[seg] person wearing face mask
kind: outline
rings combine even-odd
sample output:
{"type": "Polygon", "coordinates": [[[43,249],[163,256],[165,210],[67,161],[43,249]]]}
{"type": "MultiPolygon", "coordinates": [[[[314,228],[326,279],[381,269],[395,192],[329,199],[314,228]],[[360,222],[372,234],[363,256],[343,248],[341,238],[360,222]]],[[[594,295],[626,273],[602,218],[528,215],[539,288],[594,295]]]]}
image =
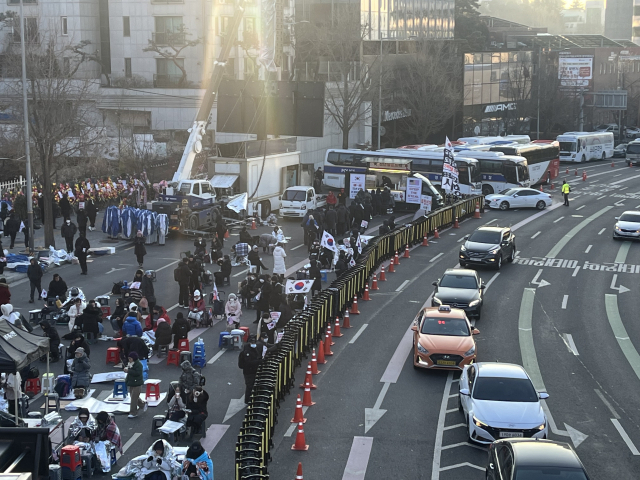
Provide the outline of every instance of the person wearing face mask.
{"type": "Polygon", "coordinates": [[[270,282],[266,281],[264,277],[259,278],[260,296],[256,303],[256,320],[253,322],[257,324],[260,320],[262,312],[269,312],[269,302],[272,288],[270,282]]]}
{"type": "Polygon", "coordinates": [[[245,383],[245,393],[244,398],[245,404],[248,404],[250,399],[251,394],[255,380],[258,367],[262,361],[262,348],[258,349],[258,344],[256,335],[250,335],[248,343],[244,344],[243,349],[239,354],[238,365],[242,370],[243,372],[245,383]]]}
{"type": "Polygon", "coordinates": [[[145,238],[142,231],[138,229],[136,236],[134,240],[134,253],[136,257],[139,267],[142,268],[143,266],[144,256],[146,255],[145,238]]]}
{"type": "Polygon", "coordinates": [[[183,477],[205,480],[214,480],[213,464],[209,455],[201,444],[200,442],[194,442],[187,451],[182,466],[183,477]]]}
{"type": "Polygon", "coordinates": [[[77,228],[75,224],[68,218],[66,218],[64,223],[61,228],[61,236],[65,239],[66,243],[66,249],[69,253],[73,252],[74,248],[74,237],[77,232],[77,228]]]}
{"type": "Polygon", "coordinates": [[[182,392],[180,386],[176,386],[175,389],[174,394],[168,402],[168,409],[166,417],[166,420],[177,422],[180,422],[186,415],[185,409],[187,408],[186,405],[185,400],[182,396],[182,392]]]}
{"type": "Polygon", "coordinates": [[[172,480],[172,471],[178,467],[177,463],[174,459],[173,450],[170,444],[164,440],[158,440],[145,454],[149,456],[142,462],[142,476],[136,478],[147,480],[172,480]]]}
{"type": "Polygon", "coordinates": [[[189,412],[186,426],[191,428],[190,435],[192,439],[195,433],[202,434],[202,426],[208,415],[207,404],[209,397],[208,393],[200,386],[195,386],[193,392],[188,396],[187,400],[186,407],[189,412]]]}

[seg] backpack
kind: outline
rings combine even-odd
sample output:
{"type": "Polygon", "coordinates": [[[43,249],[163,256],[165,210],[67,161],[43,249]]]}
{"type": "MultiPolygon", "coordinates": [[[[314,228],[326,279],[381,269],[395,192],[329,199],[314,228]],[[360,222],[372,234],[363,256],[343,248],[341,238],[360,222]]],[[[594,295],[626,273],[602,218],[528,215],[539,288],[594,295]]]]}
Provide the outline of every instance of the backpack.
{"type": "Polygon", "coordinates": [[[62,398],[68,396],[71,388],[71,382],[70,375],[61,375],[57,377],[56,383],[54,387],[55,392],[59,395],[59,398],[62,398]]]}
{"type": "Polygon", "coordinates": [[[174,281],[178,282],[182,281],[181,280],[180,268],[179,267],[175,269],[174,270],[174,281]]]}
{"type": "Polygon", "coordinates": [[[27,378],[30,379],[40,378],[39,377],[39,369],[36,367],[31,367],[28,372],[27,374],[27,378]]]}
{"type": "Polygon", "coordinates": [[[120,295],[122,292],[122,287],[124,284],[123,280],[113,285],[111,293],[114,295],[120,295]]]}

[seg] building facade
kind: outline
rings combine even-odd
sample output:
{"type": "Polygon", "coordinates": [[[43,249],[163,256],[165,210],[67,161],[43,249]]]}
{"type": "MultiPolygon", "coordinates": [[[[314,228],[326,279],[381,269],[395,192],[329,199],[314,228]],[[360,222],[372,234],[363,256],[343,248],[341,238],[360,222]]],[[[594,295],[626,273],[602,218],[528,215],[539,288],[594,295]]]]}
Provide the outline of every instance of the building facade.
{"type": "Polygon", "coordinates": [[[634,2],[630,0],[607,0],[606,3],[605,15],[604,36],[613,39],[622,39],[631,40],[632,36],[632,20],[634,12],[634,2]]]}

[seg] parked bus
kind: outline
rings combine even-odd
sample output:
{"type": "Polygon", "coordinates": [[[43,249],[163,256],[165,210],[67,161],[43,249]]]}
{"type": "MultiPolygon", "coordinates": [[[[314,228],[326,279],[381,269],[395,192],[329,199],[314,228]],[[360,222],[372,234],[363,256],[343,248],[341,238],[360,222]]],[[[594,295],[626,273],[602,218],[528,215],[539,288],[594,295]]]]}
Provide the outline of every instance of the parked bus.
{"type": "Polygon", "coordinates": [[[553,180],[559,175],[559,145],[555,142],[550,144],[542,143],[532,143],[521,145],[513,145],[493,146],[490,150],[512,156],[518,156],[526,158],[529,172],[529,176],[530,186],[532,186],[553,180]]]}
{"type": "Polygon", "coordinates": [[[636,165],[640,165],[640,139],[636,139],[638,140],[634,140],[627,144],[625,152],[625,156],[628,166],[636,165]]]}
{"type": "Polygon", "coordinates": [[[456,142],[464,143],[468,145],[482,145],[491,144],[495,142],[504,142],[509,143],[526,144],[531,142],[530,136],[526,135],[508,135],[504,136],[488,136],[466,137],[459,138],[456,142]]]}
{"type": "Polygon", "coordinates": [[[496,193],[510,188],[530,186],[530,176],[526,157],[507,155],[501,152],[474,150],[463,150],[455,156],[461,155],[478,160],[482,174],[482,191],[484,195],[496,193]]]}
{"type": "Polygon", "coordinates": [[[614,142],[614,134],[610,132],[567,132],[557,137],[559,143],[560,153],[560,160],[570,162],[586,162],[592,160],[603,160],[613,156],[614,142]]]}
{"type": "Polygon", "coordinates": [[[325,155],[324,168],[324,183],[327,187],[339,189],[344,187],[347,192],[348,175],[352,173],[357,174],[366,174],[367,170],[367,164],[365,159],[370,152],[363,150],[354,150],[328,149],[325,155]]]}

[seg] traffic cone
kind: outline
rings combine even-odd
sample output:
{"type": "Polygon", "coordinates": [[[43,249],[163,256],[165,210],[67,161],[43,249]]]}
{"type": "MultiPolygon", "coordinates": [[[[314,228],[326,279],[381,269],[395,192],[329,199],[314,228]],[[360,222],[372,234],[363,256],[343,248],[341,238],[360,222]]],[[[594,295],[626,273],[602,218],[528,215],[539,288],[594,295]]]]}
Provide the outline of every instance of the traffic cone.
{"type": "Polygon", "coordinates": [[[375,272],[373,275],[372,282],[372,286],[371,290],[379,290],[377,283],[377,275],[375,272]]]}
{"type": "Polygon", "coordinates": [[[435,228],[434,231],[434,237],[435,239],[439,239],[440,238],[439,233],[437,228],[435,228]]]}
{"type": "Polygon", "coordinates": [[[425,233],[423,237],[423,241],[422,246],[429,246],[428,243],[428,236],[426,232],[425,233]]]}
{"type": "Polygon", "coordinates": [[[227,229],[224,234],[224,238],[227,239],[230,237],[229,231],[227,229]]]}
{"type": "Polygon", "coordinates": [[[389,266],[389,270],[388,268],[389,273],[395,273],[394,263],[394,259],[391,259],[389,266]]]}
{"type": "Polygon", "coordinates": [[[615,166],[614,162],[612,159],[611,166],[613,169],[615,166]]]}
{"type": "Polygon", "coordinates": [[[574,174],[576,177],[578,174],[578,170],[576,167],[574,174]]]}
{"type": "Polygon", "coordinates": [[[306,373],[304,383],[300,384],[300,388],[305,388],[307,384],[308,385],[309,385],[311,389],[317,389],[317,386],[313,384],[312,376],[311,363],[309,363],[308,366],[306,373]]]}
{"type": "Polygon", "coordinates": [[[299,421],[298,426],[298,432],[296,436],[295,444],[291,448],[292,450],[299,451],[306,451],[309,449],[309,445],[306,445],[305,437],[304,434],[303,423],[299,421]]]}
{"type": "Polygon", "coordinates": [[[456,215],[453,227],[454,228],[456,229],[459,228],[459,223],[458,218],[456,215]]]}
{"type": "Polygon", "coordinates": [[[339,316],[336,316],[336,319],[334,324],[333,337],[337,337],[338,338],[343,336],[343,334],[341,334],[340,327],[340,321],[339,316]]]}
{"type": "Polygon", "coordinates": [[[351,328],[350,323],[350,318],[349,311],[347,310],[345,310],[345,312],[343,316],[343,323],[342,328],[351,328]]]}
{"type": "Polygon", "coordinates": [[[317,362],[319,364],[326,364],[327,360],[325,358],[324,352],[325,348],[324,346],[324,342],[321,340],[319,343],[317,362]]]}
{"type": "Polygon", "coordinates": [[[393,261],[395,265],[399,265],[400,264],[399,260],[399,256],[397,251],[396,250],[395,255],[393,261]]]}
{"type": "Polygon", "coordinates": [[[256,225],[255,218],[252,218],[251,230],[255,230],[257,229],[256,225]]]}
{"type": "Polygon", "coordinates": [[[383,266],[382,264],[380,276],[380,281],[386,281],[386,277],[384,264],[383,266]]]}
{"type": "Polygon", "coordinates": [[[311,406],[316,404],[312,401],[311,396],[311,391],[310,386],[306,385],[303,397],[302,404],[304,406],[310,407],[311,406]]]}
{"type": "Polygon", "coordinates": [[[369,291],[368,282],[365,286],[365,290],[362,299],[364,300],[362,301],[367,301],[371,300],[369,295],[369,291]]]}
{"type": "Polygon", "coordinates": [[[312,375],[317,375],[322,372],[320,372],[317,367],[317,363],[318,363],[315,351],[315,347],[312,351],[312,358],[311,363],[312,375]]]}
{"type": "Polygon", "coordinates": [[[300,396],[298,393],[297,397],[296,406],[295,410],[294,417],[290,422],[291,423],[306,423],[307,419],[306,420],[303,416],[302,401],[300,396]]]}
{"type": "Polygon", "coordinates": [[[587,180],[587,175],[586,170],[583,170],[582,176],[582,180],[585,181],[587,180]]]}
{"type": "Polygon", "coordinates": [[[566,171],[566,172],[564,173],[569,174],[569,169],[567,166],[566,171]]]}
{"type": "Polygon", "coordinates": [[[303,480],[302,464],[299,462],[297,471],[296,476],[296,480],[303,480]]]}
{"type": "Polygon", "coordinates": [[[353,303],[352,304],[350,314],[355,314],[359,315],[360,313],[358,309],[357,295],[354,295],[353,303]]]}
{"type": "Polygon", "coordinates": [[[551,183],[550,188],[552,190],[556,189],[555,188],[555,187],[554,183],[551,183]]]}
{"type": "Polygon", "coordinates": [[[408,243],[405,248],[405,250],[403,258],[410,258],[410,253],[408,243]]]}
{"type": "Polygon", "coordinates": [[[324,352],[325,356],[330,356],[334,354],[331,350],[331,346],[335,344],[332,340],[331,330],[331,326],[329,325],[327,329],[327,332],[325,336],[324,347],[324,352]]]}
{"type": "Polygon", "coordinates": [[[539,190],[541,191],[539,192],[543,192],[543,188],[541,183],[539,190]]]}
{"type": "Polygon", "coordinates": [[[480,207],[479,202],[476,202],[475,212],[474,213],[474,217],[475,219],[479,219],[481,218],[480,211],[480,207]]]}

